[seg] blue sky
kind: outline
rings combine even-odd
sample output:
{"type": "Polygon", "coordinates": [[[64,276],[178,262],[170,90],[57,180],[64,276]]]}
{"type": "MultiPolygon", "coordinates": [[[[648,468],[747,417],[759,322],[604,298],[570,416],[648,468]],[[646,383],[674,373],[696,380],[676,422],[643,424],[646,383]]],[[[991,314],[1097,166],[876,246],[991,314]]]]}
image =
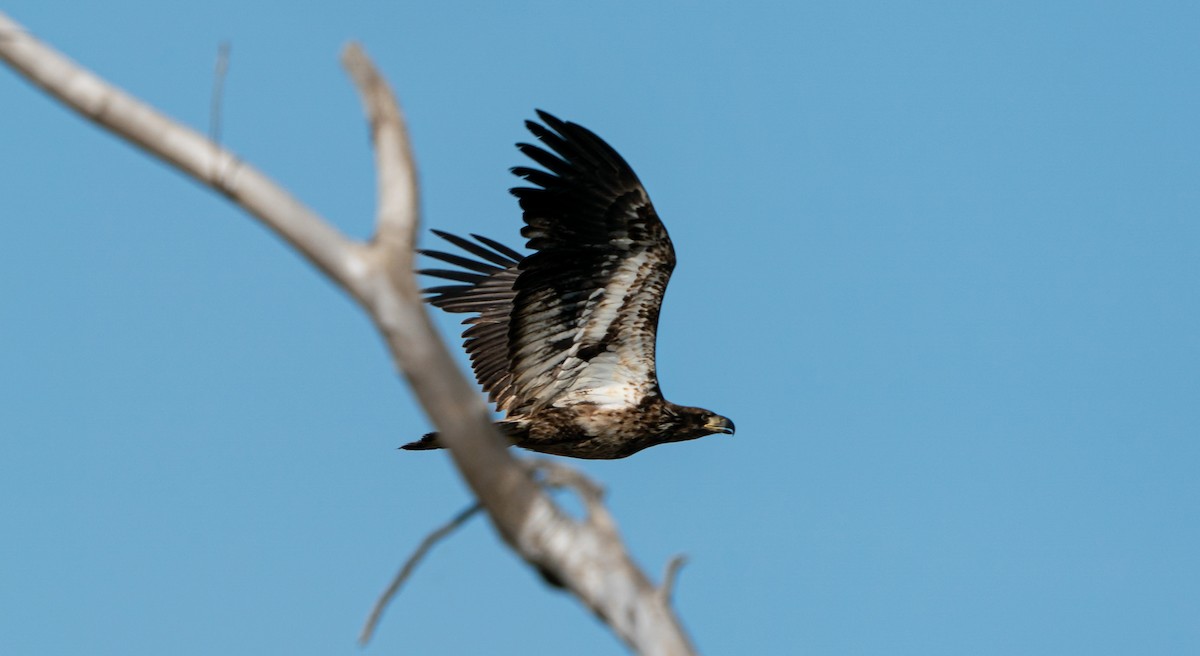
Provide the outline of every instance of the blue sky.
{"type": "MultiPolygon", "coordinates": [[[[610,488],[610,502],[636,558],[657,576],[671,554],[687,552],[676,601],[686,624],[705,653],[922,654],[1180,654],[1200,652],[1200,153],[1200,10],[1189,2],[823,3],[348,3],[114,2],[70,9],[17,0],[4,11],[80,62],[187,123],[206,130],[216,45],[232,40],[223,140],[355,237],[370,235],[375,200],[367,129],[336,55],[347,39],[360,39],[392,81],[407,109],[422,173],[426,226],[518,242],[519,211],[507,193],[524,121],[537,106],[590,127],[623,152],[647,186],[680,254],[660,326],[659,371],[668,398],[731,416],[739,434],[652,449],[623,461],[578,463],[610,488]]],[[[0,654],[356,654],[355,634],[376,596],[415,543],[469,500],[443,454],[395,451],[428,428],[364,316],[337,289],[228,203],[76,118],[2,71],[0,331],[0,654]]],[[[621,647],[570,599],[545,588],[478,520],[435,551],[388,612],[368,653],[613,654],[621,647]]],[[[454,318],[439,318],[448,338],[459,334],[454,318]]]]}

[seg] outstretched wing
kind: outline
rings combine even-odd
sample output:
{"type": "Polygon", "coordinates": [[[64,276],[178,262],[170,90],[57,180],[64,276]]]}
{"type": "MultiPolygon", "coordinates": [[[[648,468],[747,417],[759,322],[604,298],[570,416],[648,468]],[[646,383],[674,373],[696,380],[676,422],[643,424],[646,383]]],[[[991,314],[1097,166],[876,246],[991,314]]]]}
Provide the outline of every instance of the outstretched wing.
{"type": "Polygon", "coordinates": [[[513,286],[518,274],[518,265],[522,258],[520,253],[493,240],[477,235],[471,235],[479,243],[434,229],[435,234],[478,259],[435,250],[420,250],[422,254],[461,268],[457,269],[423,269],[419,273],[458,283],[423,289],[428,302],[449,312],[476,314],[463,321],[468,327],[462,335],[477,380],[499,410],[507,410],[512,401],[509,359],[509,318],[516,293],[513,286]]]}
{"type": "Polygon", "coordinates": [[[542,145],[518,144],[520,150],[546,170],[518,167],[512,171],[533,186],[510,190],[519,200],[525,223],[522,233],[533,253],[520,262],[509,328],[510,386],[514,409],[527,413],[544,407],[591,403],[610,408],[633,406],[658,387],[655,368],[655,336],[662,299],[676,258],[668,234],[632,169],[614,149],[589,130],[541,111],[537,112],[544,125],[531,121],[525,124],[542,145]]]}

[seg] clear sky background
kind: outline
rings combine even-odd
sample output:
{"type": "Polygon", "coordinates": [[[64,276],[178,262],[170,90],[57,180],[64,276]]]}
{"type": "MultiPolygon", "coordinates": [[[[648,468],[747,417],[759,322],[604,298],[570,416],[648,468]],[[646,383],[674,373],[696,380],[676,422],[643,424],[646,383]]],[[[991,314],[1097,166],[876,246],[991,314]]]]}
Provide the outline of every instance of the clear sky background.
{"type": "MultiPolygon", "coordinates": [[[[76,60],[189,124],[206,131],[217,43],[232,40],[223,140],[357,238],[372,232],[375,182],[365,123],[336,55],[347,40],[360,39],[395,85],[409,116],[423,181],[426,226],[520,242],[509,166],[524,163],[513,145],[536,106],[591,127],[623,153],[646,183],[680,256],[662,316],[658,369],[668,399],[711,408],[736,420],[739,434],[655,448],[623,461],[577,463],[609,487],[611,506],[636,557],[655,577],[675,552],[691,556],[678,584],[677,607],[701,649],[713,654],[1200,654],[1200,10],[1194,2],[367,3],[153,2],[57,3],[15,0],[3,10],[76,60]]],[[[548,589],[478,520],[436,550],[393,605],[365,653],[353,642],[372,602],[419,539],[469,502],[444,454],[396,451],[429,428],[363,314],[314,270],[227,202],[61,109],[6,70],[0,77],[0,654],[615,654],[622,647],[571,599],[548,589]]],[[[457,338],[457,318],[440,317],[446,336],[457,338]]]]}

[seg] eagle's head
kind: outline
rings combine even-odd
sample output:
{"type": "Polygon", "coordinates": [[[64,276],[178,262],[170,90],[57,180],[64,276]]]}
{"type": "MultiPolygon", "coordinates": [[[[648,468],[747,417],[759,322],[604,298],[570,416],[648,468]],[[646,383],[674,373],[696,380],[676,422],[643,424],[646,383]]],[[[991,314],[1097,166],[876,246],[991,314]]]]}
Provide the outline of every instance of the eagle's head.
{"type": "Polygon", "coordinates": [[[689,407],[667,403],[665,407],[665,413],[667,420],[663,433],[666,441],[670,442],[690,440],[716,433],[734,434],[735,430],[734,424],[730,419],[703,408],[689,407]]]}

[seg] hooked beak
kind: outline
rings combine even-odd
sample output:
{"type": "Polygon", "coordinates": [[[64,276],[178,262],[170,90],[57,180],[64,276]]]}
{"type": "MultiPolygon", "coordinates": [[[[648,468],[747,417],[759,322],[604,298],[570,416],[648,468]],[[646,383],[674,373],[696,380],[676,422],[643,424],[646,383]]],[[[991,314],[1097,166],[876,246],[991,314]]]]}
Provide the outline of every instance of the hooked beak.
{"type": "Polygon", "coordinates": [[[733,422],[727,418],[719,416],[715,416],[705,424],[705,429],[715,433],[720,433],[732,435],[735,433],[735,427],[733,422]]]}

